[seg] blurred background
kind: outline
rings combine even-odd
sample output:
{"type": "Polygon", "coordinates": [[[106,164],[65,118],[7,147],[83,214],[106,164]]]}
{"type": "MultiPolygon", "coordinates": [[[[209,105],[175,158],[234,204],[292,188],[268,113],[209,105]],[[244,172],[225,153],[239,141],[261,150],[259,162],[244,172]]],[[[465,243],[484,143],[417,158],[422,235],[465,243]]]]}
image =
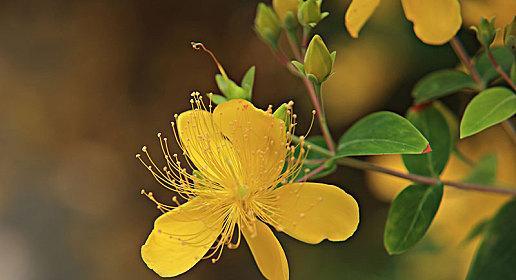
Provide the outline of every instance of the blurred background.
{"type": "MultiPolygon", "coordinates": [[[[294,99],[302,130],[308,127],[312,109],[300,81],[275,62],[269,50],[257,37],[252,28],[257,1],[218,0],[188,1],[1,1],[0,6],[0,230],[0,279],[158,279],[141,260],[140,247],[145,241],[159,212],[139,191],[143,186],[163,197],[167,195],[138,163],[134,156],[145,143],[154,152],[159,152],[156,131],[167,132],[173,115],[188,108],[191,91],[217,92],[214,79],[217,70],[207,55],[191,50],[190,41],[201,41],[215,53],[233,80],[240,80],[245,70],[254,64],[257,68],[254,95],[256,106],[276,105],[294,99]]],[[[277,234],[289,259],[291,279],[463,279],[477,243],[461,243],[475,223],[492,215],[507,198],[447,189],[438,216],[424,240],[406,254],[389,257],[383,247],[383,230],[390,199],[410,182],[339,167],[337,172],[322,180],[342,187],[356,198],[361,207],[361,223],[355,235],[346,242],[307,245],[282,234],[277,234]]],[[[375,110],[390,110],[403,115],[411,102],[410,89],[425,73],[445,67],[455,67],[458,61],[449,46],[425,46],[415,37],[398,1],[383,1],[356,41],[352,40],[344,29],[343,17],[349,1],[325,0],[322,7],[331,14],[317,29],[332,50],[337,50],[335,74],[324,87],[330,127],[336,137],[359,118],[375,110]]],[[[495,127],[459,144],[470,157],[476,160],[489,152],[498,155],[498,179],[506,185],[515,185],[515,151],[502,129],[495,127]]],[[[262,279],[245,243],[238,250],[226,251],[218,263],[203,261],[178,279],[262,279]]],[[[481,16],[496,16],[500,26],[510,20],[516,8],[514,0],[463,0],[464,26],[476,23],[481,16]]],[[[452,157],[445,174],[449,178],[460,179],[468,173],[468,167],[452,157]]],[[[374,162],[403,170],[400,157],[371,157],[374,162]]],[[[472,54],[477,48],[473,34],[465,29],[458,34],[472,54]]],[[[454,111],[461,113],[463,96],[457,95],[444,100],[454,111]]]]}

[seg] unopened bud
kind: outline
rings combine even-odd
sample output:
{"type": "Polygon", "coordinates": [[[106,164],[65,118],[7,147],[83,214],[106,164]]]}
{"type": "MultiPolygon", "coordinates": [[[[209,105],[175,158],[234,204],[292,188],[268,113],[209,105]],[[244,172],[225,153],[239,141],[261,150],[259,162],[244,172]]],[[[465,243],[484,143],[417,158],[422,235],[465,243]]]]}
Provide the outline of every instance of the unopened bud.
{"type": "Polygon", "coordinates": [[[268,6],[263,3],[258,3],[257,10],[254,24],[256,31],[263,41],[264,41],[268,44],[275,49],[277,46],[278,41],[281,31],[281,25],[278,17],[274,11],[268,6]]]}
{"type": "Polygon", "coordinates": [[[320,10],[321,0],[308,0],[303,2],[299,5],[298,16],[298,20],[300,24],[306,27],[315,27],[319,21],[327,15],[327,12],[323,15],[320,10]]]}
{"type": "Polygon", "coordinates": [[[321,83],[326,80],[329,75],[331,74],[333,66],[333,59],[322,39],[319,35],[315,35],[312,39],[308,47],[304,60],[304,69],[307,76],[312,74],[316,78],[319,83],[321,83]]]}
{"type": "Polygon", "coordinates": [[[493,42],[495,38],[496,34],[496,30],[494,26],[495,17],[490,20],[483,18],[482,18],[479,25],[477,26],[472,26],[471,29],[473,29],[476,33],[477,38],[480,43],[485,47],[488,48],[493,42]]]}
{"type": "MultiPolygon", "coordinates": [[[[504,29],[504,35],[503,37],[505,46],[513,51],[513,53],[516,52],[516,26],[515,19],[516,17],[513,17],[513,19],[504,29]]],[[[514,65],[513,63],[513,67],[514,69],[514,65]]]]}

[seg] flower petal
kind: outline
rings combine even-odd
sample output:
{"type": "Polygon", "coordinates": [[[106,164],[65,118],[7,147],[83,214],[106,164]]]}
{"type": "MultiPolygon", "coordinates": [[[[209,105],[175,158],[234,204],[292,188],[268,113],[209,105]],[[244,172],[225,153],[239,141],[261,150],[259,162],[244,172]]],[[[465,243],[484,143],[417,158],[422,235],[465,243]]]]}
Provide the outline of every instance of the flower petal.
{"type": "Polygon", "coordinates": [[[367,21],[373,13],[379,4],[380,0],[353,0],[347,10],[345,16],[345,24],[348,31],[352,37],[357,38],[360,31],[363,26],[367,21]]]}
{"type": "Polygon", "coordinates": [[[419,38],[425,43],[435,45],[440,45],[449,41],[457,32],[461,26],[462,21],[461,16],[460,5],[458,0],[402,0],[402,3],[406,18],[414,23],[414,31],[419,38]]]}
{"type": "Polygon", "coordinates": [[[231,143],[239,157],[244,180],[243,184],[250,186],[259,186],[265,182],[269,184],[275,181],[281,172],[287,151],[286,146],[286,134],[285,125],[283,121],[276,118],[271,114],[256,108],[250,102],[240,99],[234,99],[217,106],[213,113],[214,121],[231,143]]]}
{"type": "Polygon", "coordinates": [[[275,226],[280,230],[301,241],[312,244],[316,244],[325,239],[332,241],[343,241],[350,237],[356,230],[359,222],[359,210],[358,205],[354,198],[336,186],[318,183],[292,183],[279,188],[275,190],[278,198],[277,203],[278,213],[275,226]]]}
{"type": "Polygon", "coordinates": [[[238,168],[236,154],[231,144],[223,135],[219,127],[214,123],[212,114],[205,110],[197,109],[184,112],[177,117],[177,129],[181,144],[186,153],[197,169],[205,176],[214,181],[221,182],[233,178],[232,174],[240,172],[234,170],[238,168]]]}
{"type": "Polygon", "coordinates": [[[163,277],[173,277],[185,272],[195,265],[206,253],[219,235],[221,231],[222,224],[216,215],[206,215],[206,211],[202,211],[202,205],[198,199],[194,199],[169,212],[165,213],[156,220],[154,227],[146,242],[141,249],[142,258],[149,268],[153,269],[157,274],[163,277]]]}
{"type": "Polygon", "coordinates": [[[254,257],[255,260],[260,270],[264,277],[270,280],[289,280],[289,274],[288,263],[284,252],[279,242],[274,235],[269,227],[265,224],[259,221],[255,221],[255,229],[251,229],[244,227],[241,229],[254,257]]]}

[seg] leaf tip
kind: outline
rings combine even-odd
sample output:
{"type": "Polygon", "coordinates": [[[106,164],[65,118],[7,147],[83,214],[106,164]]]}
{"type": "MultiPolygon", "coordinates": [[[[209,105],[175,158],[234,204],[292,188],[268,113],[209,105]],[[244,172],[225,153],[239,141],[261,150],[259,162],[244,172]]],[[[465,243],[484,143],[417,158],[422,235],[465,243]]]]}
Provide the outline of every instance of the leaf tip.
{"type": "Polygon", "coordinates": [[[415,112],[419,112],[423,110],[427,107],[431,105],[432,104],[431,100],[430,102],[424,102],[413,105],[410,109],[411,111],[415,112]]]}
{"type": "Polygon", "coordinates": [[[432,148],[431,148],[430,144],[427,144],[426,148],[420,153],[422,154],[426,154],[432,152],[432,148]]]}

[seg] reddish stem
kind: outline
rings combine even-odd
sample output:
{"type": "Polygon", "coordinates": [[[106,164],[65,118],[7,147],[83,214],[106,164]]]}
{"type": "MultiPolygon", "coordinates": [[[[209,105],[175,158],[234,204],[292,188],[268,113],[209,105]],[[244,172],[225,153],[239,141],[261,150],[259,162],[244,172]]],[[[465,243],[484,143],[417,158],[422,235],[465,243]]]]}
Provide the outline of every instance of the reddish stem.
{"type": "Polygon", "coordinates": [[[497,62],[495,58],[489,48],[486,48],[486,50],[488,58],[495,69],[506,82],[510,85],[514,92],[515,90],[516,92],[516,87],[512,81],[512,80],[505,72],[497,62]]]}

